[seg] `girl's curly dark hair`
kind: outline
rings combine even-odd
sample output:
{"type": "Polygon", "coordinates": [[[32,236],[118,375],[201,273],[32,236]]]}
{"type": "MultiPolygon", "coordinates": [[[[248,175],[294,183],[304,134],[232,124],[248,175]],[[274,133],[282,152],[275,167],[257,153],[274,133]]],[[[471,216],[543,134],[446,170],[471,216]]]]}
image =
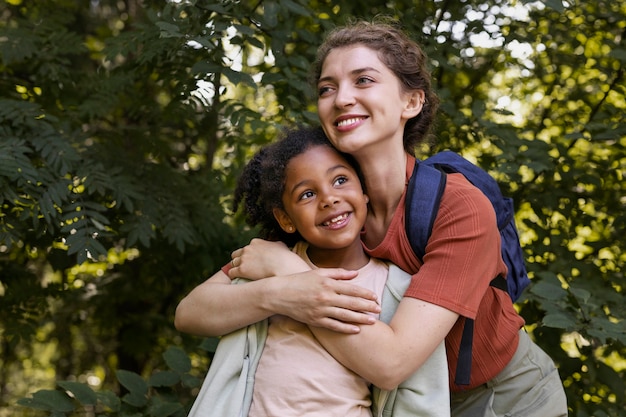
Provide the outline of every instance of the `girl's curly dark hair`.
{"type": "MultiPolygon", "coordinates": [[[[274,217],[273,208],[283,208],[282,198],[285,184],[285,170],[291,159],[303,153],[314,146],[327,146],[334,149],[321,127],[300,127],[284,131],[281,138],[277,141],[261,149],[249,162],[245,167],[238,181],[234,196],[233,208],[235,212],[243,205],[246,222],[251,226],[260,226],[260,237],[270,240],[280,240],[290,246],[303,239],[299,233],[287,233],[283,231],[274,217]]],[[[343,157],[359,171],[353,158],[343,153],[343,157]]]]}

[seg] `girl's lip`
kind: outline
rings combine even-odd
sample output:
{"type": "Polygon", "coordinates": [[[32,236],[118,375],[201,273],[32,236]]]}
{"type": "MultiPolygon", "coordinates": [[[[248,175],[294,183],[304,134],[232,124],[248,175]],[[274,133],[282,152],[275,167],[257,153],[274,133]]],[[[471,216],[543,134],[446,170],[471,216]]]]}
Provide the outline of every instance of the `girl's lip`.
{"type": "Polygon", "coordinates": [[[350,219],[351,213],[349,212],[344,212],[339,214],[335,214],[331,216],[329,216],[322,222],[319,224],[323,227],[333,229],[338,229],[344,227],[350,219]]]}

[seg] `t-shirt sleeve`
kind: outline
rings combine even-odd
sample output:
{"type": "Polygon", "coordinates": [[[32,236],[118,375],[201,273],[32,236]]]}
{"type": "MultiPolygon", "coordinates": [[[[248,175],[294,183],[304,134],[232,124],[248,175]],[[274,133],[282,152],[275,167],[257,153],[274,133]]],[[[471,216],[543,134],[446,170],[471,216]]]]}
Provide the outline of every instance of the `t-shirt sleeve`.
{"type": "Polygon", "coordinates": [[[482,298],[491,280],[506,269],[501,257],[500,238],[494,209],[487,197],[460,174],[449,174],[448,179],[431,235],[427,245],[423,264],[415,275],[405,295],[436,304],[456,312],[462,316],[475,318],[482,298]]]}

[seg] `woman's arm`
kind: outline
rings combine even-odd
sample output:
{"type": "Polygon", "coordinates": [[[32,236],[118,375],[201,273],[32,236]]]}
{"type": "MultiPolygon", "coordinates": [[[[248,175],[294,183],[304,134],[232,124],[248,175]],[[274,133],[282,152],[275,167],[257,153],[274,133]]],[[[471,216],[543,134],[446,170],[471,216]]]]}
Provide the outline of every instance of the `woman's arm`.
{"type": "Polygon", "coordinates": [[[255,281],[242,285],[231,285],[231,279],[221,270],[196,287],[180,301],[176,309],[174,323],[177,330],[187,333],[203,336],[220,336],[261,320],[273,314],[265,300],[270,297],[272,290],[272,282],[255,281]]]}
{"type": "Polygon", "coordinates": [[[280,267],[283,275],[258,280],[239,285],[231,285],[231,280],[224,272],[219,271],[210,278],[193,289],[178,305],[175,316],[175,325],[178,330],[202,336],[217,336],[225,334],[261,320],[275,314],[285,315],[304,323],[345,333],[358,333],[360,324],[371,324],[375,321],[369,313],[377,313],[381,310],[376,302],[376,295],[371,291],[350,283],[349,280],[355,277],[358,272],[339,269],[328,269],[304,270],[291,257],[300,258],[289,250],[285,253],[279,249],[277,257],[264,245],[262,255],[257,256],[249,249],[243,253],[249,256],[244,258],[240,268],[233,268],[228,272],[232,275],[234,269],[247,278],[255,278],[242,274],[248,270],[269,272],[271,268],[262,266],[257,261],[258,269],[247,265],[254,265],[254,258],[268,258],[284,260],[280,267]],[[289,274],[285,265],[289,265],[301,273],[289,274]]]}
{"type": "Polygon", "coordinates": [[[358,334],[345,335],[319,328],[309,326],[316,337],[332,356],[345,366],[375,385],[383,389],[393,389],[419,368],[442,342],[458,318],[458,314],[439,306],[413,298],[404,297],[389,325],[377,320],[373,326],[363,326],[358,334]]]}

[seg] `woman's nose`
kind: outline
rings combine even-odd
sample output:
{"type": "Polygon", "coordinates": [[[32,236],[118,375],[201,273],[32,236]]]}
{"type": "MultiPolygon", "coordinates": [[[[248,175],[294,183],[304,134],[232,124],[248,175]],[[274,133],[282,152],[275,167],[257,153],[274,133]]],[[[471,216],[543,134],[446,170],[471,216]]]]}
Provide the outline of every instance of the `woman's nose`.
{"type": "Polygon", "coordinates": [[[345,87],[341,87],[337,89],[335,97],[335,105],[340,108],[353,105],[355,102],[355,97],[353,93],[352,89],[345,87]]]}

